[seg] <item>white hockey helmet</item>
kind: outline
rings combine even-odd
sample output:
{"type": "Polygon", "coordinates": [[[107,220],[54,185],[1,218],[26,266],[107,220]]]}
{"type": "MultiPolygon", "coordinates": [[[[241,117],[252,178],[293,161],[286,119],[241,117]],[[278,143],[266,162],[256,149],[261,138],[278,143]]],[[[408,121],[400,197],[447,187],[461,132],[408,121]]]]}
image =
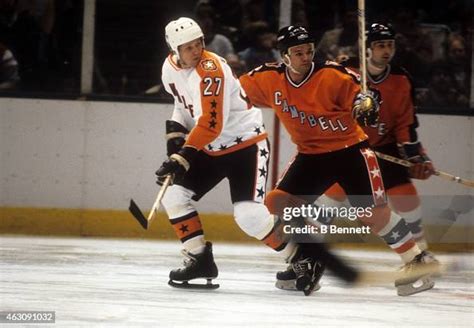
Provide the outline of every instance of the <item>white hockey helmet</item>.
{"type": "Polygon", "coordinates": [[[165,28],[165,35],[166,41],[170,49],[179,57],[178,47],[181,45],[199,38],[204,38],[204,35],[200,27],[193,19],[185,17],[181,17],[176,20],[169,22],[165,28]]]}

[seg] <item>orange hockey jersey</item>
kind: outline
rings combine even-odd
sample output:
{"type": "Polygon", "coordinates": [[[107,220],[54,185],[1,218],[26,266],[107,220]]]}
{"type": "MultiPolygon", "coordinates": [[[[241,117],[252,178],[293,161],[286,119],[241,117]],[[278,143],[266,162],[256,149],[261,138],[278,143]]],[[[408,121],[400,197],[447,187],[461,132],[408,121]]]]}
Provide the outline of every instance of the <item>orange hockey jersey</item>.
{"type": "MultiPolygon", "coordinates": [[[[369,142],[371,146],[380,146],[392,143],[396,143],[413,142],[417,141],[417,135],[415,130],[418,125],[415,113],[411,83],[408,74],[403,68],[395,66],[389,65],[386,72],[379,78],[375,81],[368,73],[368,80],[372,89],[376,89],[381,93],[382,102],[379,113],[379,120],[377,124],[363,128],[366,133],[369,137],[369,142]]],[[[342,64],[355,72],[359,72],[359,66],[358,59],[353,58],[342,64]]]]}
{"type": "Polygon", "coordinates": [[[290,135],[292,140],[297,146],[299,153],[316,154],[331,152],[351,146],[368,138],[362,129],[352,117],[352,107],[356,94],[361,91],[356,76],[351,74],[342,66],[332,62],[320,63],[322,64],[313,63],[310,71],[305,79],[298,84],[294,83],[288,75],[286,66],[282,63],[278,64],[265,64],[240,77],[240,81],[251,102],[258,106],[272,108],[290,135]]]}

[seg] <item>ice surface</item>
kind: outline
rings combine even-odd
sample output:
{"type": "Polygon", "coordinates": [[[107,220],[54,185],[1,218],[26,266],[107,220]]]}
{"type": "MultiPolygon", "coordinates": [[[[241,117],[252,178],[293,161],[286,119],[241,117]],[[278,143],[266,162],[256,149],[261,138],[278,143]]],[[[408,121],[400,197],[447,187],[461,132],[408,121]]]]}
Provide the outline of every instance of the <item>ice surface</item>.
{"type": "MultiPolygon", "coordinates": [[[[217,281],[222,287],[213,291],[204,291],[175,289],[167,285],[169,270],[181,266],[180,243],[174,242],[78,238],[49,238],[4,236],[0,238],[0,311],[56,311],[56,327],[133,327],[146,326],[155,327],[198,326],[297,327],[474,327],[474,254],[438,255],[441,261],[454,259],[466,265],[439,278],[433,290],[408,297],[399,297],[391,284],[350,289],[329,274],[323,277],[321,290],[308,297],[299,292],[282,291],[274,287],[275,271],[286,268],[281,259],[264,245],[238,245],[214,243],[214,253],[220,272],[217,281]]],[[[365,270],[388,270],[397,268],[400,264],[398,257],[391,252],[351,251],[337,251],[365,270]]]]}

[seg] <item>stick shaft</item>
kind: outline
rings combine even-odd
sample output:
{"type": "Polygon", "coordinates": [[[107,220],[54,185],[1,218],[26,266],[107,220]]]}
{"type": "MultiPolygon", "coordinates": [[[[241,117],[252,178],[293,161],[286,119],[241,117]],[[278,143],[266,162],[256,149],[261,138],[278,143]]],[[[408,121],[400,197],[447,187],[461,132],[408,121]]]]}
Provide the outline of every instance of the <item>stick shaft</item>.
{"type": "Polygon", "coordinates": [[[365,0],[358,0],[358,12],[359,42],[359,62],[360,62],[359,66],[361,78],[361,89],[362,93],[367,94],[367,71],[366,64],[367,66],[366,57],[366,46],[365,23],[365,0]]]}
{"type": "MultiPolygon", "coordinates": [[[[436,170],[435,169],[434,175],[435,175],[446,180],[453,181],[469,187],[474,187],[474,181],[465,179],[442,171],[436,170]]],[[[401,165],[407,167],[411,167],[413,164],[409,161],[378,152],[375,152],[378,157],[385,160],[401,165]]]]}
{"type": "Polygon", "coordinates": [[[148,223],[149,223],[154,219],[156,212],[158,212],[160,205],[162,199],[167,189],[171,182],[171,175],[168,175],[165,180],[158,194],[147,218],[148,223]]]}

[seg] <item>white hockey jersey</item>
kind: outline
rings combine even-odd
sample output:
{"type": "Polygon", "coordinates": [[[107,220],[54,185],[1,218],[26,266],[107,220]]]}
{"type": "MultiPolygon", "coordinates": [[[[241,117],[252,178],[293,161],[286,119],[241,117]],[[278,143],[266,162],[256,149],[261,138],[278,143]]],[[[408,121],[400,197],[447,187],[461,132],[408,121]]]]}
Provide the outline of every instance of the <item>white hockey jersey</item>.
{"type": "Polygon", "coordinates": [[[168,56],[163,65],[162,72],[162,81],[166,91],[175,97],[175,108],[171,119],[185,126],[190,132],[186,140],[186,145],[202,150],[211,155],[220,155],[232,152],[246,147],[264,139],[267,137],[263,124],[262,114],[260,110],[252,105],[241,86],[239,80],[235,77],[225,60],[214,53],[204,50],[201,60],[195,68],[185,69],[178,67],[172,55],[168,56]]]}

